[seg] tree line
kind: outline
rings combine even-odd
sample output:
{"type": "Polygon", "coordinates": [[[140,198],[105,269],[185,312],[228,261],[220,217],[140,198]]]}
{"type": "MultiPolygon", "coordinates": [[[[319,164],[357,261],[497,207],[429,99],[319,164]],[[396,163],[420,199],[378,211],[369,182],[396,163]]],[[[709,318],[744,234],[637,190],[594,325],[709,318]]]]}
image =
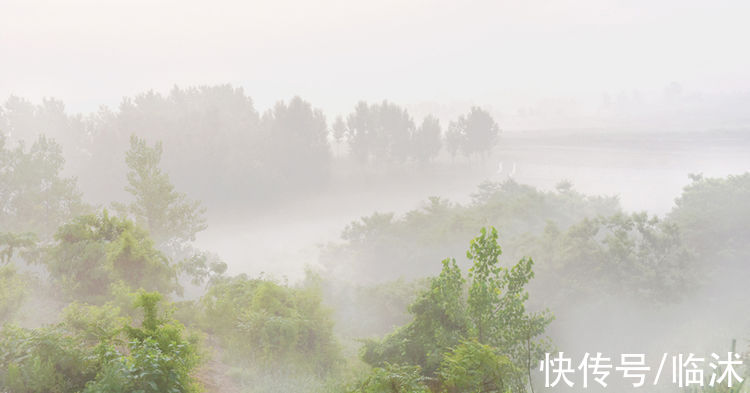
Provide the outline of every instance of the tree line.
{"type": "Polygon", "coordinates": [[[30,146],[9,146],[0,135],[0,315],[0,390],[16,392],[193,392],[210,383],[202,373],[210,359],[235,365],[231,380],[243,391],[400,392],[528,391],[533,385],[528,371],[550,347],[546,335],[553,314],[528,306],[529,293],[541,285],[563,291],[551,309],[560,310],[563,302],[583,296],[630,295],[644,298],[653,305],[673,303],[709,281],[696,278],[724,265],[737,277],[746,277],[748,208],[741,201],[748,199],[750,173],[718,179],[694,175],[671,212],[662,218],[621,212],[617,198],[583,196],[564,181],[553,191],[542,191],[510,181],[482,184],[466,206],[433,197],[423,207],[403,215],[377,214],[355,221],[344,230],[341,241],[323,253],[329,277],[311,274],[296,286],[268,278],[226,275],[226,265],[208,252],[193,248],[192,239],[205,227],[204,208],[177,188],[162,167],[163,145],[131,135],[123,162],[130,201],[95,207],[84,202],[74,179],[62,173],[64,159],[59,145],[43,137],[30,146]],[[407,316],[362,344],[358,356],[347,355],[334,328],[339,317],[326,306],[327,287],[339,264],[377,278],[392,270],[424,276],[428,264],[436,274],[420,285],[409,286],[410,298],[398,312],[407,316]],[[46,293],[60,304],[56,322],[36,329],[16,326],[23,303],[46,293]],[[187,281],[205,289],[196,300],[179,300],[187,281]],[[499,232],[508,246],[514,265],[500,262],[499,232]],[[530,250],[535,259],[517,256],[518,249],[530,250]],[[443,258],[461,254],[469,244],[464,258],[443,258]],[[353,361],[366,364],[359,372],[353,361]]]}
{"type": "Polygon", "coordinates": [[[191,194],[207,202],[218,192],[206,193],[207,187],[241,199],[253,198],[258,200],[281,194],[320,187],[330,179],[332,163],[338,160],[357,163],[360,169],[381,170],[403,165],[427,165],[440,157],[486,157],[499,141],[500,128],[487,110],[476,107],[444,125],[432,114],[417,120],[403,107],[389,101],[356,103],[351,113],[330,119],[320,110],[298,96],[279,103],[262,113],[256,109],[252,99],[240,88],[221,85],[183,88],[174,87],[167,95],[151,91],[124,99],[116,109],[104,107],[94,113],[73,115],[66,112],[64,103],[55,99],[45,99],[38,105],[13,95],[0,106],[0,130],[8,141],[26,140],[29,144],[42,135],[57,141],[64,152],[68,170],[78,175],[86,194],[98,201],[113,199],[105,190],[121,189],[116,182],[124,169],[122,160],[129,137],[134,134],[152,143],[161,140],[168,149],[164,155],[163,165],[174,181],[191,194]]]}

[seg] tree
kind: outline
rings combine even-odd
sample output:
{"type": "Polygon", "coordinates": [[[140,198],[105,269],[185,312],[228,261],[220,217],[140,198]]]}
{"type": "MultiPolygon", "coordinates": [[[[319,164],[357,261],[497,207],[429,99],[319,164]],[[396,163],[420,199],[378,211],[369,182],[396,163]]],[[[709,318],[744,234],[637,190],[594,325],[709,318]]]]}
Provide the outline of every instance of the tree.
{"type": "MultiPolygon", "coordinates": [[[[482,228],[480,236],[472,240],[467,256],[473,263],[470,273],[471,282],[467,304],[474,331],[474,336],[480,344],[487,344],[499,349],[511,359],[515,370],[524,370],[528,372],[536,363],[547,347],[545,340],[540,338],[552,320],[552,316],[546,311],[535,313],[527,313],[525,306],[528,296],[525,287],[534,276],[532,268],[534,261],[530,258],[523,258],[509,269],[499,266],[499,256],[503,253],[497,242],[498,236],[497,229],[492,228],[482,228]]],[[[513,383],[517,386],[524,386],[523,379],[526,373],[516,372],[513,376],[513,383]]]]}
{"type": "Polygon", "coordinates": [[[81,159],[86,155],[82,154],[82,148],[87,145],[87,129],[85,121],[80,115],[71,116],[66,113],[64,102],[53,98],[43,98],[38,105],[17,96],[10,96],[0,107],[0,130],[8,133],[10,139],[17,141],[34,141],[43,135],[47,138],[55,141],[61,145],[66,153],[68,164],[77,167],[81,159]]]}
{"type": "MultiPolygon", "coordinates": [[[[381,213],[359,219],[349,224],[342,234],[340,243],[333,244],[323,250],[321,261],[336,270],[338,274],[347,274],[373,281],[395,280],[399,275],[408,279],[440,273],[438,262],[448,255],[465,255],[467,241],[474,237],[476,229],[484,225],[502,225],[506,248],[517,250],[538,250],[545,241],[531,242],[532,236],[542,232],[550,221],[564,229],[580,221],[585,217],[608,216],[620,211],[619,203],[615,197],[588,196],[574,191],[568,192],[545,191],[511,181],[501,183],[487,182],[480,185],[471,202],[464,204],[454,203],[442,198],[428,199],[418,208],[398,215],[381,213]]],[[[540,264],[539,273],[549,268],[549,263],[540,264]]],[[[537,251],[528,253],[540,257],[537,251]]]]}
{"type": "Polygon", "coordinates": [[[445,140],[446,147],[451,156],[453,160],[462,148],[464,136],[459,128],[459,124],[456,122],[450,122],[446,133],[445,140]]]}
{"type": "Polygon", "coordinates": [[[195,340],[183,337],[184,326],[180,323],[160,314],[158,307],[163,295],[157,292],[148,292],[141,290],[137,294],[134,306],[142,309],[144,316],[140,327],[125,325],[124,330],[129,342],[128,355],[120,354],[115,348],[110,348],[110,353],[105,356],[105,363],[97,381],[87,386],[86,393],[115,393],[138,392],[150,393],[171,392],[188,393],[201,391],[200,387],[191,376],[191,372],[200,362],[195,340]]]}
{"type": "Polygon", "coordinates": [[[339,361],[339,350],[334,335],[330,312],[323,305],[319,288],[313,287],[293,288],[264,279],[251,279],[244,275],[219,279],[209,289],[199,302],[200,324],[209,332],[214,334],[232,359],[244,365],[256,367],[268,371],[282,366],[286,370],[322,375],[328,373],[339,361]]]}
{"type": "Polygon", "coordinates": [[[132,135],[130,141],[130,149],[126,154],[126,160],[129,170],[127,174],[128,185],[126,189],[136,200],[127,205],[117,204],[116,208],[124,213],[132,216],[137,224],[147,230],[158,245],[166,245],[170,243],[181,245],[188,241],[193,241],[197,233],[207,228],[204,216],[205,210],[198,201],[189,201],[185,194],[176,191],[167,174],[162,172],[159,166],[162,154],[162,147],[161,142],[157,142],[153,147],[149,147],[145,140],[132,135]]]}
{"type": "Polygon", "coordinates": [[[24,300],[29,293],[29,283],[32,279],[29,274],[19,273],[15,267],[11,265],[5,266],[0,265],[0,326],[11,319],[21,307],[24,300]]]}
{"type": "Polygon", "coordinates": [[[479,237],[472,240],[469,251],[467,251],[467,258],[473,261],[473,267],[469,270],[471,281],[468,302],[468,312],[474,322],[475,333],[480,343],[487,343],[494,330],[499,327],[494,326],[495,310],[500,306],[498,296],[503,286],[501,275],[503,271],[502,267],[498,266],[499,257],[502,252],[497,242],[497,232],[493,229],[488,233],[484,227],[479,237]]]}
{"type": "Polygon", "coordinates": [[[514,367],[507,356],[499,354],[497,349],[487,345],[481,344],[475,340],[464,341],[445,356],[440,367],[440,378],[448,393],[470,392],[475,393],[503,393],[508,391],[512,383],[510,378],[514,373],[514,367]]]}
{"type": "Polygon", "coordinates": [[[472,107],[469,113],[465,115],[461,115],[456,121],[450,124],[447,139],[449,150],[454,156],[459,149],[467,156],[471,156],[476,154],[485,157],[494,147],[497,143],[500,130],[496,122],[488,112],[478,107],[472,107]]]}
{"type": "Polygon", "coordinates": [[[433,278],[428,290],[423,291],[409,308],[409,312],[413,315],[413,320],[405,326],[401,327],[381,341],[366,340],[361,352],[362,359],[370,365],[381,366],[388,362],[412,364],[419,365],[426,376],[432,376],[437,370],[442,360],[443,355],[464,338],[468,336],[470,327],[465,309],[464,282],[460,269],[454,259],[447,259],[443,262],[443,269],[438,277],[433,278]]]}
{"type": "Polygon", "coordinates": [[[442,133],[439,121],[436,117],[431,115],[424,118],[422,123],[414,132],[412,143],[412,154],[416,160],[423,162],[427,162],[435,158],[440,152],[442,145],[441,135],[442,133]]]}
{"type": "Polygon", "coordinates": [[[415,126],[414,122],[407,110],[384,100],[377,109],[379,124],[379,133],[385,141],[385,148],[386,150],[380,158],[392,163],[402,163],[412,156],[411,147],[412,136],[414,132],[415,126]]]}
{"type": "Polygon", "coordinates": [[[43,260],[53,279],[68,296],[93,302],[102,302],[111,295],[114,284],[122,283],[132,289],[141,288],[170,292],[178,291],[176,267],[154,245],[147,232],[129,220],[110,216],[105,209],[101,213],[77,217],[74,221],[59,228],[55,236],[55,242],[48,250],[43,260]]]}
{"type": "Polygon", "coordinates": [[[0,264],[8,263],[12,261],[15,255],[20,254],[27,257],[35,253],[37,244],[37,236],[33,233],[18,233],[0,233],[0,264]]]}
{"type": "Polygon", "coordinates": [[[17,393],[80,393],[128,393],[132,392],[155,393],[167,392],[182,393],[196,393],[202,390],[191,375],[201,360],[197,349],[198,342],[194,336],[184,337],[184,326],[159,312],[160,293],[139,291],[134,307],[144,309],[141,327],[129,325],[116,307],[73,304],[64,310],[64,322],[53,326],[33,329],[26,329],[5,325],[0,332],[0,390],[17,393]]]}
{"type": "Polygon", "coordinates": [[[376,137],[374,119],[370,112],[370,108],[366,102],[360,101],[355,107],[354,112],[348,115],[346,122],[346,132],[345,136],[349,144],[350,152],[360,163],[365,164],[369,163],[374,147],[376,137]]]}
{"type": "Polygon", "coordinates": [[[691,183],[686,186],[680,196],[675,202],[675,206],[668,216],[668,221],[677,224],[681,231],[681,236],[686,243],[698,250],[702,259],[712,259],[732,263],[743,267],[750,256],[747,240],[750,236],[750,206],[746,202],[750,197],[750,172],[738,175],[731,175],[725,178],[713,178],[700,175],[690,175],[691,183]]]}
{"type": "Polygon", "coordinates": [[[464,291],[464,280],[454,260],[444,260],[442,273],[433,280],[429,289],[421,293],[409,310],[414,317],[412,321],[379,341],[367,340],[361,352],[362,360],[378,368],[387,363],[411,364],[420,366],[426,376],[434,376],[442,363],[444,372],[455,386],[474,386],[477,380],[488,379],[516,391],[524,390],[527,376],[546,348],[546,342],[542,337],[551,320],[549,312],[530,313],[524,308],[528,297],[525,287],[533,276],[531,258],[524,258],[510,268],[500,267],[498,259],[501,253],[496,229],[482,228],[480,235],[473,240],[467,253],[473,264],[470,270],[468,295],[464,291]],[[471,376],[459,373],[458,364],[477,362],[487,367],[501,365],[502,370],[492,369],[490,375],[471,376]],[[490,364],[503,358],[507,356],[507,361],[490,364]],[[484,360],[492,357],[492,362],[484,360]]]}
{"type": "Polygon", "coordinates": [[[387,101],[381,103],[369,105],[365,102],[358,103],[354,111],[347,118],[347,139],[350,143],[351,153],[363,163],[369,163],[373,160],[383,163],[402,163],[412,156],[412,138],[415,126],[413,120],[406,110],[387,101]]]}
{"type": "Polygon", "coordinates": [[[333,137],[336,142],[341,142],[345,139],[347,131],[347,127],[346,123],[341,116],[337,116],[331,128],[331,132],[333,137]]]}
{"type": "Polygon", "coordinates": [[[342,145],[346,142],[347,132],[347,126],[345,121],[341,116],[337,116],[333,124],[332,124],[330,132],[335,142],[336,150],[336,154],[340,156],[342,153],[342,145]]]}
{"type": "Polygon", "coordinates": [[[62,326],[53,326],[34,329],[27,329],[6,325],[0,331],[0,390],[7,392],[30,393],[46,393],[50,392],[73,393],[82,391],[88,382],[96,377],[98,367],[94,356],[81,341],[66,333],[62,326]]]}
{"type": "Polygon", "coordinates": [[[621,296],[626,293],[633,299],[646,300],[652,304],[675,302],[691,292],[699,282],[696,272],[699,268],[695,253],[682,238],[680,229],[675,223],[642,213],[625,214],[619,213],[610,216],[584,219],[563,230],[552,224],[548,225],[541,235],[531,238],[530,243],[539,259],[544,261],[547,269],[540,273],[541,284],[554,282],[566,294],[561,297],[567,300],[586,297],[621,296]]]}
{"type": "Polygon", "coordinates": [[[328,176],[331,157],[330,147],[327,140],[328,132],[326,119],[322,111],[312,108],[311,104],[295,96],[288,104],[281,102],[277,103],[273,109],[265,114],[262,120],[270,142],[270,146],[265,156],[265,161],[268,165],[267,170],[275,174],[277,181],[282,183],[286,189],[295,189],[301,186],[306,187],[319,186],[328,176]]]}
{"type": "Polygon", "coordinates": [[[264,174],[268,169],[262,155],[269,150],[269,145],[260,123],[260,118],[251,98],[240,88],[227,85],[175,87],[166,94],[150,91],[124,99],[115,110],[103,109],[87,118],[91,141],[88,151],[90,158],[82,170],[87,176],[81,175],[81,179],[89,179],[86,196],[95,196],[100,201],[115,200],[112,190],[119,188],[120,172],[125,168],[120,158],[129,147],[129,139],[133,134],[150,142],[161,141],[167,150],[162,158],[161,167],[175,184],[179,184],[181,191],[209,205],[215,203],[224,206],[231,202],[241,201],[245,203],[249,197],[254,197],[259,185],[268,180],[264,174]]]}
{"type": "Polygon", "coordinates": [[[227,269],[227,264],[221,260],[218,256],[212,253],[203,251],[197,251],[192,256],[181,261],[179,267],[180,271],[192,277],[191,282],[195,285],[203,285],[204,283],[209,286],[222,278],[227,269]]]}
{"type": "Polygon", "coordinates": [[[83,203],[81,195],[77,188],[75,178],[65,178],[61,176],[64,164],[61,146],[42,135],[34,142],[28,151],[21,141],[16,148],[8,148],[5,136],[0,132],[0,227],[4,231],[20,233],[35,233],[40,240],[48,240],[56,228],[75,216],[83,213],[89,208],[83,203]]]}

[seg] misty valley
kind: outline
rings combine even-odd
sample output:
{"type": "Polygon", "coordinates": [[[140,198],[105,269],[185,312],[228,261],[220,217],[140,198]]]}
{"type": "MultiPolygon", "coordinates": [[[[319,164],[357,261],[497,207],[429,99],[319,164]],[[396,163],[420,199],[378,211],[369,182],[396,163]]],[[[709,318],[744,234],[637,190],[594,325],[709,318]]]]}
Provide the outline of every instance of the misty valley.
{"type": "Polygon", "coordinates": [[[645,354],[646,366],[655,371],[663,354],[694,353],[708,358],[701,383],[678,387],[668,382],[642,388],[654,392],[744,392],[744,383],[709,385],[711,353],[736,353],[744,362],[737,376],[748,377],[750,242],[750,137],[745,129],[683,130],[503,130],[491,112],[476,105],[456,117],[413,116],[408,109],[390,101],[353,103],[350,113],[334,117],[297,96],[261,112],[239,86],[174,87],[168,94],[147,91],[91,113],[71,114],[60,99],[35,102],[12,95],[0,107],[0,393],[208,392],[453,393],[572,391],[629,391],[635,388],[613,368],[607,388],[591,381],[584,388],[580,373],[569,376],[575,385],[546,388],[542,362],[560,351],[579,362],[587,354],[645,354]]]}

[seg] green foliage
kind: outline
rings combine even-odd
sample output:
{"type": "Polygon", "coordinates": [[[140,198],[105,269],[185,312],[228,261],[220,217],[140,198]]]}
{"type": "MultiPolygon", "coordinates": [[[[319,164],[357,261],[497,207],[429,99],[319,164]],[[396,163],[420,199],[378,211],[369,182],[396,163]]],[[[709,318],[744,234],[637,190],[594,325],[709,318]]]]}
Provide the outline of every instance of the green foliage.
{"type": "Polygon", "coordinates": [[[159,314],[157,307],[162,295],[141,291],[137,296],[136,307],[143,308],[144,315],[142,327],[134,327],[126,324],[118,309],[109,305],[93,306],[75,303],[67,307],[63,313],[64,322],[55,326],[33,329],[24,329],[6,325],[0,333],[0,390],[16,393],[58,393],[99,392],[104,393],[159,392],[199,392],[199,387],[190,375],[200,361],[196,340],[183,338],[183,325],[159,314]],[[122,346],[127,341],[127,349],[122,346]]]}
{"type": "MultiPolygon", "coordinates": [[[[502,183],[483,183],[473,197],[473,202],[465,207],[439,198],[431,198],[422,208],[408,212],[399,218],[391,214],[377,213],[350,224],[342,234],[343,243],[329,246],[320,258],[331,267],[355,276],[363,276],[381,280],[392,278],[394,270],[407,277],[417,277],[433,270],[428,261],[447,255],[463,253],[458,241],[464,239],[469,240],[473,229],[490,223],[502,228],[505,250],[516,260],[527,254],[532,254],[536,263],[536,287],[557,286],[564,295],[555,299],[566,299],[605,294],[626,294],[634,299],[656,299],[660,302],[671,302],[683,296],[697,283],[697,258],[695,242],[688,240],[699,235],[685,235],[700,228],[683,228],[675,218],[661,219],[641,213],[625,214],[620,212],[616,199],[585,196],[573,190],[568,183],[561,183],[554,192],[545,192],[510,181],[502,183]]],[[[473,262],[468,257],[456,260],[463,267],[473,262]]],[[[738,237],[734,250],[742,250],[738,237]]],[[[737,233],[743,233],[738,222],[737,233]]]]}
{"type": "Polygon", "coordinates": [[[28,294],[28,284],[32,278],[25,274],[17,273],[15,266],[0,266],[0,325],[12,319],[22,305],[24,300],[28,294]]]}
{"type": "Polygon", "coordinates": [[[192,256],[181,261],[179,265],[179,270],[187,275],[191,278],[191,282],[195,285],[211,285],[221,278],[227,269],[227,264],[214,254],[207,252],[195,252],[192,256]]]}
{"type": "Polygon", "coordinates": [[[493,392],[502,393],[511,391],[511,384],[515,382],[509,377],[515,374],[514,366],[506,356],[499,354],[496,348],[482,344],[475,340],[462,342],[449,353],[445,355],[439,372],[440,378],[448,393],[489,393],[493,392]]]}
{"type": "Polygon", "coordinates": [[[541,236],[529,238],[527,245],[538,258],[545,261],[546,268],[542,273],[541,286],[553,280],[567,292],[565,298],[627,293],[637,299],[647,299],[651,302],[670,302],[678,300],[697,284],[695,255],[682,239],[679,228],[672,222],[649,216],[643,212],[628,215],[620,214],[592,219],[585,219],[564,231],[559,230],[555,225],[549,225],[541,236]]]}
{"type": "MultiPolygon", "coordinates": [[[[565,229],[587,217],[610,216],[620,211],[617,198],[597,197],[588,197],[569,189],[562,189],[546,192],[510,181],[501,183],[486,182],[480,185],[471,203],[464,205],[453,203],[441,198],[429,198],[422,207],[399,216],[388,213],[377,213],[350,223],[342,233],[342,243],[329,245],[321,255],[321,261],[344,277],[366,277],[376,281],[392,280],[396,278],[394,272],[406,278],[423,277],[427,274],[439,274],[434,261],[443,259],[445,255],[465,255],[466,246],[478,228],[491,225],[502,230],[505,249],[510,251],[514,258],[521,258],[517,250],[525,249],[529,235],[541,234],[550,222],[561,228],[565,229]]],[[[469,262],[463,258],[457,258],[459,265],[467,266],[469,262]]]]}
{"type": "Polygon", "coordinates": [[[474,262],[472,267],[469,271],[471,280],[468,301],[468,312],[474,323],[475,333],[480,343],[486,343],[493,334],[492,330],[500,327],[496,325],[495,310],[500,307],[500,299],[498,295],[502,292],[504,285],[503,267],[498,266],[501,249],[497,242],[498,234],[493,227],[489,232],[482,227],[480,236],[472,240],[466,257],[474,262]]]}
{"type": "Polygon", "coordinates": [[[0,228],[4,231],[19,233],[34,233],[41,239],[49,239],[53,230],[71,218],[86,211],[88,207],[83,203],[74,178],[65,178],[61,176],[64,164],[61,146],[44,136],[40,136],[27,151],[22,141],[14,148],[8,146],[4,134],[0,131],[0,228]]]}
{"type": "Polygon", "coordinates": [[[378,367],[373,369],[370,375],[365,378],[358,386],[350,391],[350,393],[428,393],[430,392],[421,375],[419,366],[415,366],[392,364],[385,364],[382,368],[378,367]]]}
{"type": "Polygon", "coordinates": [[[11,262],[16,254],[20,254],[28,260],[30,256],[35,254],[37,242],[37,236],[33,233],[19,233],[21,234],[7,232],[9,233],[0,233],[0,264],[11,262]]]}
{"type": "Polygon", "coordinates": [[[102,213],[78,217],[74,221],[59,228],[55,236],[56,243],[49,249],[45,258],[46,265],[56,283],[71,297],[103,302],[110,293],[114,285],[120,282],[131,288],[142,288],[167,292],[177,291],[179,288],[176,282],[176,269],[163,254],[156,250],[146,231],[140,228],[128,220],[110,216],[105,209],[102,213]]]}
{"type": "Polygon", "coordinates": [[[109,304],[98,306],[75,302],[68,305],[62,312],[62,325],[68,332],[76,337],[82,342],[90,346],[94,346],[100,344],[118,343],[120,334],[127,321],[125,317],[121,316],[121,312],[119,308],[109,304]]]}
{"type": "Polygon", "coordinates": [[[183,338],[183,326],[177,322],[159,315],[158,304],[163,297],[159,293],[142,291],[138,293],[135,306],[143,309],[144,316],[141,327],[124,326],[129,340],[127,354],[123,354],[111,346],[102,354],[104,364],[95,382],[88,384],[85,393],[115,393],[138,392],[150,393],[171,392],[177,393],[190,392],[197,392],[201,389],[192,378],[191,373],[200,361],[196,342],[183,338]]]}
{"type": "MultiPolygon", "coordinates": [[[[518,369],[530,369],[547,347],[546,341],[539,339],[553,318],[548,311],[530,313],[526,311],[525,304],[528,299],[528,294],[525,288],[534,275],[532,268],[534,263],[531,258],[523,258],[509,269],[498,265],[498,258],[502,252],[497,242],[498,235],[495,228],[488,229],[483,228],[479,237],[473,240],[466,256],[474,261],[470,273],[471,282],[467,304],[474,331],[473,335],[481,344],[488,344],[501,350],[511,358],[518,369]]],[[[522,378],[516,374],[516,379],[522,378]]]]}
{"type": "Polygon", "coordinates": [[[339,360],[338,347],[333,336],[333,325],[329,311],[322,306],[320,289],[316,287],[292,288],[261,279],[250,279],[243,275],[224,279],[211,286],[200,302],[203,313],[201,327],[218,337],[230,358],[256,366],[269,367],[281,365],[322,373],[328,372],[339,360]]]}
{"type": "Polygon", "coordinates": [[[691,175],[692,182],[684,188],[682,195],[675,200],[676,207],[669,213],[668,219],[678,225],[686,242],[696,249],[704,259],[709,259],[719,262],[728,262],[744,264],[750,256],[747,240],[750,236],[750,206],[746,203],[750,198],[750,172],[739,175],[732,175],[725,178],[707,178],[700,175],[691,175]]]}
{"type": "Polygon", "coordinates": [[[408,312],[409,305],[414,302],[419,292],[428,287],[431,279],[427,278],[412,280],[400,279],[372,285],[360,285],[333,277],[328,276],[320,281],[320,286],[323,292],[324,303],[333,307],[336,326],[336,331],[343,337],[357,338],[375,336],[381,336],[392,331],[394,326],[399,326],[408,322],[411,318],[408,312]]]}
{"type": "Polygon", "coordinates": [[[126,162],[129,170],[127,174],[128,185],[126,189],[136,200],[127,206],[119,205],[118,209],[132,216],[136,223],[148,231],[157,244],[161,245],[171,242],[181,243],[194,240],[196,233],[205,229],[206,225],[204,216],[205,211],[199,202],[188,201],[186,195],[176,191],[170,180],[168,175],[161,170],[160,165],[162,154],[162,145],[159,141],[152,147],[148,146],[145,140],[132,135],[130,139],[130,149],[126,154],[126,162]]]}
{"type": "Polygon", "coordinates": [[[23,329],[9,326],[5,326],[0,333],[0,390],[16,393],[47,393],[52,392],[69,393],[80,392],[88,381],[96,377],[97,363],[83,344],[74,337],[69,335],[60,327],[54,327],[34,329],[23,329]]]}
{"type": "Polygon", "coordinates": [[[373,366],[381,366],[389,362],[419,365],[427,376],[433,376],[445,362],[448,352],[454,354],[448,364],[457,379],[450,380],[461,386],[468,377],[460,374],[457,364],[465,361],[480,362],[487,354],[485,349],[489,348],[493,353],[501,353],[512,367],[503,367],[502,388],[513,387],[515,392],[525,386],[525,374],[538,360],[547,347],[547,341],[541,338],[552,317],[548,312],[534,313],[527,312],[525,306],[528,296],[525,287],[533,276],[533,261],[526,257],[509,269],[499,265],[500,247],[497,242],[497,231],[493,228],[485,229],[472,241],[466,256],[474,262],[470,270],[468,295],[464,289],[464,280],[455,260],[444,260],[441,274],[433,279],[429,289],[421,293],[409,310],[414,316],[412,321],[379,341],[366,341],[361,353],[362,359],[373,366]],[[476,345],[464,344],[464,348],[456,349],[466,340],[476,340],[476,345]],[[476,357],[468,361],[470,352],[476,357]]]}
{"type": "Polygon", "coordinates": [[[443,354],[469,334],[469,323],[465,308],[463,284],[464,280],[455,260],[447,259],[443,261],[443,269],[440,275],[432,280],[429,288],[421,292],[413,304],[409,307],[409,311],[413,316],[413,320],[381,341],[366,340],[361,352],[362,359],[372,365],[382,365],[388,362],[396,362],[420,365],[426,375],[433,375],[441,362],[443,354]]]}

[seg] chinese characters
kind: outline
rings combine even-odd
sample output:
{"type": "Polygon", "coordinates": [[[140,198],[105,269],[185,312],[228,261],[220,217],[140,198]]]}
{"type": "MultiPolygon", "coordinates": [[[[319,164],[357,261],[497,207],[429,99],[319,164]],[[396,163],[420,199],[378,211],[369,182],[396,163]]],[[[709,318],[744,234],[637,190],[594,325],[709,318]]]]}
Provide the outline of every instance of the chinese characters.
{"type": "Polygon", "coordinates": [[[692,353],[671,355],[665,352],[662,356],[657,368],[653,369],[646,361],[646,354],[627,353],[619,355],[619,359],[614,359],[599,352],[595,354],[585,353],[579,363],[566,356],[563,351],[556,354],[546,353],[544,359],[540,363],[540,371],[544,373],[546,387],[553,387],[565,385],[572,387],[579,383],[584,389],[595,383],[603,387],[609,386],[607,380],[613,373],[630,383],[636,388],[649,384],[656,385],[669,378],[664,375],[671,372],[671,383],[679,387],[698,386],[713,386],[721,384],[731,387],[744,381],[738,371],[744,362],[738,353],[728,352],[723,356],[714,353],[709,357],[700,357],[692,353]]]}

